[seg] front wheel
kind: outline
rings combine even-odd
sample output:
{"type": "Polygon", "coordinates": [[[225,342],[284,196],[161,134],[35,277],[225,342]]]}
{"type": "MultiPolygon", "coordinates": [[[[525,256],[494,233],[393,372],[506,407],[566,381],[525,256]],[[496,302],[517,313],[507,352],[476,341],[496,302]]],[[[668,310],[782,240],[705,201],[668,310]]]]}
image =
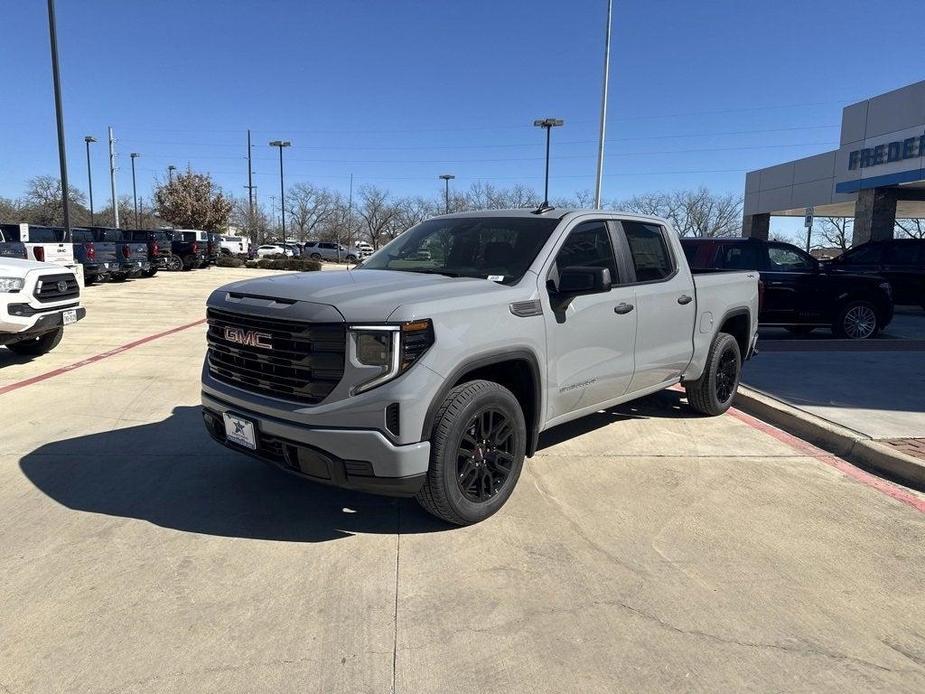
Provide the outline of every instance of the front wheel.
{"type": "Polygon", "coordinates": [[[64,331],[64,327],[60,327],[55,330],[43,334],[37,337],[27,340],[10,344],[6,347],[16,354],[26,356],[36,356],[44,354],[55,348],[60,342],[63,336],[64,331]]]}
{"type": "Polygon", "coordinates": [[[425,510],[451,524],[468,525],[484,520],[499,510],[509,498],[519,478],[526,450],[526,425],[519,402],[509,390],[492,381],[476,380],[455,387],[447,395],[437,413],[431,437],[431,460],[425,483],[416,498],[425,510]]]}
{"type": "Polygon", "coordinates": [[[838,313],[832,327],[833,332],[838,338],[858,340],[871,338],[878,332],[879,323],[875,306],[871,302],[863,300],[854,300],[846,303],[838,313]]]}
{"type": "Polygon", "coordinates": [[[148,278],[153,277],[158,272],[158,268],[152,268],[150,269],[142,272],[142,276],[148,278]]]}
{"type": "Polygon", "coordinates": [[[316,260],[321,260],[322,256],[318,253],[312,253],[310,256],[311,259],[316,260]]]}
{"type": "Polygon", "coordinates": [[[741,352],[737,341],[732,335],[725,333],[718,333],[710,347],[704,371],[700,378],[685,384],[689,404],[695,411],[712,416],[723,414],[731,406],[738,387],[741,370],[741,352]]]}
{"type": "Polygon", "coordinates": [[[175,255],[170,255],[165,260],[165,268],[169,271],[181,271],[183,268],[183,262],[180,257],[175,255]]]}

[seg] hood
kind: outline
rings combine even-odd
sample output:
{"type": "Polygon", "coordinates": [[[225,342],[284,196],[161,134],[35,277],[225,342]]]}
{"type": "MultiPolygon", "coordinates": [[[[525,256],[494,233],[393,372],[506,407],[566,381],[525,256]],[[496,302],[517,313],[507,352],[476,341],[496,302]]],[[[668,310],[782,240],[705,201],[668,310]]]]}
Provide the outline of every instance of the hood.
{"type": "Polygon", "coordinates": [[[16,258],[0,257],[0,276],[19,277],[24,277],[27,272],[34,270],[47,270],[61,272],[63,267],[54,263],[40,262],[16,258]]]}
{"type": "Polygon", "coordinates": [[[357,269],[352,271],[344,270],[320,271],[278,275],[241,281],[224,286],[219,291],[324,304],[335,307],[347,322],[383,322],[400,306],[412,303],[419,306],[430,301],[450,300],[493,291],[504,292],[511,288],[487,280],[475,278],[452,278],[440,275],[406,272],[357,269]]]}

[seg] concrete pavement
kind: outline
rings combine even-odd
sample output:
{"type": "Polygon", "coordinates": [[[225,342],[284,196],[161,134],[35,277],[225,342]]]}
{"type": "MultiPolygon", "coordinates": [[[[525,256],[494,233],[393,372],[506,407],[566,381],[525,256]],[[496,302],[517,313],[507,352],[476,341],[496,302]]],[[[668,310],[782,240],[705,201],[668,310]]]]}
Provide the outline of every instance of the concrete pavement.
{"type": "Polygon", "coordinates": [[[28,363],[0,352],[0,382],[4,432],[0,442],[0,661],[0,692],[153,692],[223,691],[367,692],[858,691],[918,692],[925,689],[925,521],[920,498],[910,494],[906,504],[846,475],[812,452],[737,416],[699,418],[671,391],[546,432],[508,505],[488,522],[466,529],[448,528],[422,512],[414,502],[359,495],[304,483],[216,445],[204,434],[197,409],[205,330],[201,323],[19,388],[24,380],[204,317],[203,301],[214,286],[257,271],[218,268],[86,289],[89,317],[68,332],[58,351],[28,363]]]}

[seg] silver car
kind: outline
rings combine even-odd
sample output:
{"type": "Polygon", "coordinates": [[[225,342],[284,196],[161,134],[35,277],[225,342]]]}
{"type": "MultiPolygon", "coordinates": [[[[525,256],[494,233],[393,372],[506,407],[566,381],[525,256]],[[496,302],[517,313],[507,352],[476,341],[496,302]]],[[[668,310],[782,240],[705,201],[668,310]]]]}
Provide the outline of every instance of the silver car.
{"type": "Polygon", "coordinates": [[[339,261],[355,262],[361,257],[358,249],[333,242],[315,241],[309,241],[304,244],[303,249],[303,255],[316,260],[339,261]]]}

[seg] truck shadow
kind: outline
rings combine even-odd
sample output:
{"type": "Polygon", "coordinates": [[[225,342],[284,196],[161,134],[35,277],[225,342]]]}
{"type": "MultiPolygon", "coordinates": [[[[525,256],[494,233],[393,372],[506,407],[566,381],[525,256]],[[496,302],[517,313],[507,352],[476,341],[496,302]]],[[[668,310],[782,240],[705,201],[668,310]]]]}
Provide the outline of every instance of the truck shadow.
{"type": "Polygon", "coordinates": [[[170,417],[159,422],[93,434],[46,444],[21,459],[21,471],[41,491],[68,509],[143,520],[166,528],[219,536],[298,542],[321,542],[347,537],[357,533],[406,534],[447,530],[452,527],[426,514],[413,499],[393,499],[332,488],[302,480],[214,443],[205,432],[199,407],[176,407],[170,417]]]}
{"type": "Polygon", "coordinates": [[[663,419],[700,418],[704,416],[689,407],[684,400],[684,394],[677,390],[664,390],[640,399],[629,402],[556,426],[541,433],[538,442],[538,451],[602,428],[617,422],[633,419],[659,418],[663,419]]]}

